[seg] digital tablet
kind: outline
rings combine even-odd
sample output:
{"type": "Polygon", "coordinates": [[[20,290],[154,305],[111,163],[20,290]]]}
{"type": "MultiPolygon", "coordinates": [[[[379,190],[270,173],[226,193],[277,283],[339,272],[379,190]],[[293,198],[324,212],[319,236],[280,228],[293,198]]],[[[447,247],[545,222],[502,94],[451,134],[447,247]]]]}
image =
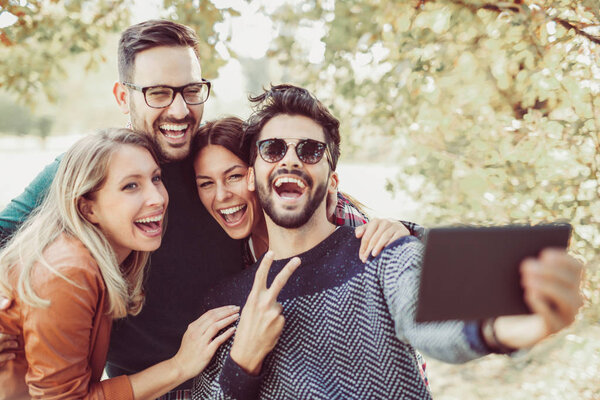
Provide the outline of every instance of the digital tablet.
{"type": "Polygon", "coordinates": [[[416,317],[417,322],[449,320],[478,320],[495,316],[524,314],[531,313],[523,300],[523,292],[520,282],[519,265],[524,258],[537,256],[542,249],[549,247],[567,248],[572,228],[569,224],[549,224],[532,226],[515,225],[498,227],[446,227],[429,229],[425,241],[425,248],[416,317]]]}

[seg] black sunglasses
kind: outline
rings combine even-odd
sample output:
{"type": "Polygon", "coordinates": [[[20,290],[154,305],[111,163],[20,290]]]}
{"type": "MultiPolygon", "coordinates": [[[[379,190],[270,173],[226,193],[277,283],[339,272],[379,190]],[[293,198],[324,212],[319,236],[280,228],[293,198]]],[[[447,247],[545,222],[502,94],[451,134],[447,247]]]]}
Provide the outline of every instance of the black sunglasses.
{"type": "Polygon", "coordinates": [[[263,140],[255,142],[261,157],[265,162],[272,163],[278,162],[284,158],[290,145],[294,145],[297,157],[304,163],[309,164],[315,164],[319,162],[327,151],[327,145],[324,143],[316,140],[308,139],[302,139],[288,138],[294,140],[299,140],[295,143],[287,143],[284,139],[278,138],[272,138],[263,140]]]}

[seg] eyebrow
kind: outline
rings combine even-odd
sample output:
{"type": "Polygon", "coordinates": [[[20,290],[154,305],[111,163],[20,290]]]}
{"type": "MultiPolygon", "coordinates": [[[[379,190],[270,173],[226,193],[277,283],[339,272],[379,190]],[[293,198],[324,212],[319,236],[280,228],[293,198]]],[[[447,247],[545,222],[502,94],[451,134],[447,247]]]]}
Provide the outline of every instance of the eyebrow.
{"type": "MultiPolygon", "coordinates": [[[[237,164],[227,169],[223,172],[223,175],[225,175],[237,168],[246,168],[248,167],[241,165],[237,164]]],[[[198,174],[197,176],[196,174],[196,179],[211,179],[211,177],[198,174]]]]}
{"type": "MultiPolygon", "coordinates": [[[[121,184],[128,180],[133,178],[138,179],[143,177],[143,175],[141,174],[132,174],[122,178],[119,182],[119,184],[121,184]]],[[[160,167],[158,167],[152,171],[151,175],[153,175],[157,173],[157,172],[161,172],[161,171],[160,167]]]]}

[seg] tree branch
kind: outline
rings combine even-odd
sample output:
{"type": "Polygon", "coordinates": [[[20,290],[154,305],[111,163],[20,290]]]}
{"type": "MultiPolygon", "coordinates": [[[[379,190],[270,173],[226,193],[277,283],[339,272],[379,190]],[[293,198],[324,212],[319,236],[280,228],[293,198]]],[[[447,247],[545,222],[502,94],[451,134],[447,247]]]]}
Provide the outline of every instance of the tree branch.
{"type": "Polygon", "coordinates": [[[576,26],[570,22],[559,18],[553,18],[552,20],[557,23],[561,25],[566,29],[568,30],[573,29],[577,34],[585,37],[589,40],[597,44],[600,44],[600,37],[595,36],[590,34],[586,32],[581,28],[577,26],[576,26]]]}
{"type": "MultiPolygon", "coordinates": [[[[468,3],[462,0],[450,0],[450,2],[456,5],[464,7],[470,10],[474,13],[481,9],[493,11],[499,13],[509,11],[515,13],[519,13],[523,10],[516,4],[504,2],[499,2],[495,4],[486,3],[482,4],[474,4],[468,3]]],[[[580,35],[597,44],[600,44],[600,36],[595,36],[583,30],[583,27],[598,25],[596,24],[592,24],[580,26],[575,25],[574,23],[560,18],[552,18],[551,20],[559,24],[568,30],[573,29],[576,34],[580,35]]],[[[545,13],[548,18],[549,16],[545,13]]],[[[436,0],[429,0],[434,1],[436,0]]]]}

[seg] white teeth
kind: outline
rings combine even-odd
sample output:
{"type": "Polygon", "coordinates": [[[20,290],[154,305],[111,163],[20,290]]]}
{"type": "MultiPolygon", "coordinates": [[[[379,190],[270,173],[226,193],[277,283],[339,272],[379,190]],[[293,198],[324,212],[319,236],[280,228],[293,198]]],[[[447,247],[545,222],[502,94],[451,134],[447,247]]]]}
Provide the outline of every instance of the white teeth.
{"type": "Polygon", "coordinates": [[[301,189],[305,188],[305,184],[300,180],[296,178],[290,177],[283,177],[276,179],[275,184],[276,187],[280,187],[283,183],[294,183],[298,185],[301,189]]]}
{"type": "Polygon", "coordinates": [[[184,137],[188,124],[164,124],[159,126],[160,129],[164,131],[170,131],[174,133],[163,132],[165,136],[169,138],[178,139],[184,137]]]}
{"type": "Polygon", "coordinates": [[[165,136],[169,138],[175,138],[175,139],[184,137],[185,133],[183,132],[181,133],[176,135],[170,134],[166,134],[165,132],[165,136]]]}
{"type": "Polygon", "coordinates": [[[189,124],[165,124],[158,126],[161,128],[159,129],[174,131],[181,131],[187,129],[188,125],[189,124]]]}
{"type": "Polygon", "coordinates": [[[232,214],[243,209],[246,206],[244,205],[240,205],[238,206],[237,206],[226,209],[219,210],[220,213],[223,214],[227,215],[232,214]]]}
{"type": "Polygon", "coordinates": [[[158,222],[163,219],[163,216],[161,215],[157,215],[159,216],[145,218],[137,220],[136,220],[133,222],[140,223],[158,222]]]}

